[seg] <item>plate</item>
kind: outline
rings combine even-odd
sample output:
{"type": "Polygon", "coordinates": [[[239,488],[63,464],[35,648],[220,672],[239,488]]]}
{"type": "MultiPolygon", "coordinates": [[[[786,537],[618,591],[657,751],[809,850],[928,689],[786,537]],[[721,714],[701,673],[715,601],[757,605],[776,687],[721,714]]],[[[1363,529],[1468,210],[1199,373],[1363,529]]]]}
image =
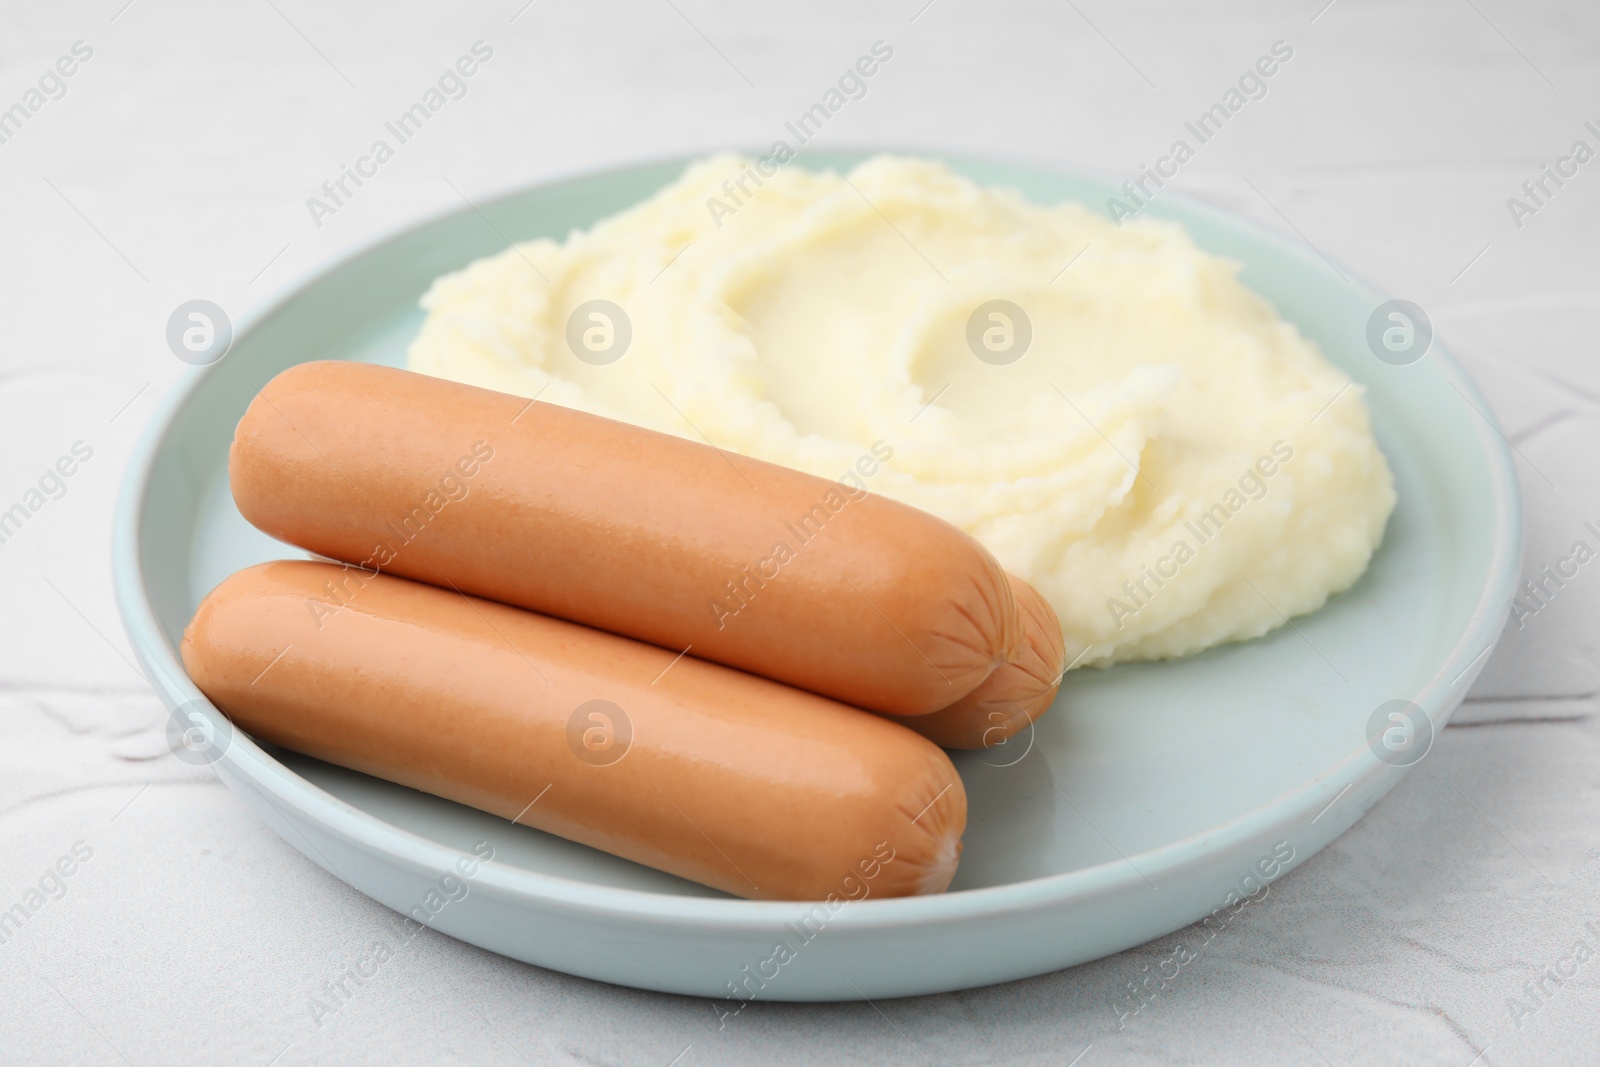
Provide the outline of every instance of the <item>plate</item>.
{"type": "MultiPolygon", "coordinates": [[[[676,178],[687,161],[671,160],[533,187],[411,228],[313,277],[236,329],[234,346],[220,362],[196,370],[161,406],[129,466],[114,527],[115,594],[136,655],[181,730],[211,732],[207,760],[242,800],[311,860],[382,904],[452,936],[520,960],[611,983],[718,998],[729,1012],[745,1000],[873,999],[954,990],[1035,975],[1113,953],[1205,919],[1212,928],[1352,825],[1423,756],[1481,668],[1500,632],[1520,566],[1520,511],[1509,457],[1480,393],[1438,344],[1407,366],[1376,359],[1367,328],[1383,298],[1305,247],[1169,194],[1146,210],[1184,224],[1202,247],[1244,263],[1243,278],[1367,389],[1377,435],[1394,469],[1400,502],[1367,575],[1320,611],[1255,641],[1218,648],[1187,660],[1070,672],[1056,706],[1031,735],[991,752],[956,756],[971,803],[965,855],[951,892],[926,898],[854,900],[835,906],[739,900],[425,794],[259,745],[230,727],[187,678],[174,650],[198,600],[231,571],[262,560],[301,555],[247,526],[232,505],[225,476],[233,426],[263,382],[297,361],[332,358],[399,364],[422,319],[416,301],[435,276],[505,248],[505,235],[559,237],[638,201],[676,178]]],[[[1098,206],[1116,191],[1108,182],[1001,162],[949,159],[957,171],[1047,204],[1070,198],[1098,206]]],[[[850,167],[862,154],[808,156],[807,167],[850,167]]]]}

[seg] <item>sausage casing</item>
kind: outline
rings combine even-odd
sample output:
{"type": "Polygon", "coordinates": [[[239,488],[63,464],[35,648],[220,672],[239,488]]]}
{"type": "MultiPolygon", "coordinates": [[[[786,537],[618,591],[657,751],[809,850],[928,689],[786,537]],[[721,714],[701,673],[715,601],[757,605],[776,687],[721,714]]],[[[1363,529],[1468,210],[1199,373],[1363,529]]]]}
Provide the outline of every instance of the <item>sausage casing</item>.
{"type": "Polygon", "coordinates": [[[243,517],[273,536],[329,557],[502,601],[693,654],[887,714],[919,716],[953,704],[1020,651],[1020,623],[1003,570],[976,541],[932,515],[857,488],[586,413],[391,368],[344,362],[313,362],[288,369],[265,385],[238,425],[230,454],[231,491],[243,517]]]}
{"type": "Polygon", "coordinates": [[[952,706],[929,715],[901,720],[910,728],[947,749],[986,749],[1001,744],[1038,719],[1052,705],[1060,686],[1065,660],[1064,643],[1059,620],[1049,602],[1030,585],[1013,575],[1008,575],[1024,633],[1023,653],[1016,662],[1000,666],[983,683],[952,706]]]}
{"type": "Polygon", "coordinates": [[[233,575],[205,598],[185,632],[181,653],[193,681],[235,724],[261,740],[460,802],[736,895],[766,900],[900,895],[941,892],[954,876],[966,817],[966,793],[945,753],[897,723],[791,687],[609,633],[404,579],[309,560],[261,564],[233,575]]]}
{"type": "Polygon", "coordinates": [[[922,715],[954,703],[1020,651],[1021,627],[1003,570],[977,542],[934,516],[846,485],[597,416],[381,366],[323,361],[295,366],[269,381],[237,425],[228,473],[240,513],[266,533],[331,558],[443,585],[700,656],[890,715],[922,715]]]}

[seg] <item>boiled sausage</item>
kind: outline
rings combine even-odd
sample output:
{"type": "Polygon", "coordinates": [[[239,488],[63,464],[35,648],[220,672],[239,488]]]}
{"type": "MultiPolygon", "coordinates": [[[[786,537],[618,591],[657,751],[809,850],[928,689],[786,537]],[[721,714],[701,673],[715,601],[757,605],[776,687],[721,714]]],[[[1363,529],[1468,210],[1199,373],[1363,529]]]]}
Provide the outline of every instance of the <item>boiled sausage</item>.
{"type": "Polygon", "coordinates": [[[858,488],[582,412],[394,369],[357,363],[317,362],[292,367],[267,383],[239,423],[230,454],[231,491],[242,515],[265,532],[320,555],[486,597],[682,651],[894,716],[922,715],[952,705],[1021,652],[1021,628],[1010,587],[994,558],[967,535],[929,514],[858,488]]]}
{"type": "Polygon", "coordinates": [[[235,724],[261,740],[469,805],[742,897],[795,900],[858,899],[941,892],[955,873],[966,816],[965,790],[943,751],[897,723],[810,693],[631,639],[405,579],[310,560],[261,564],[233,575],[205,598],[185,632],[181,653],[192,680],[235,724]]]}

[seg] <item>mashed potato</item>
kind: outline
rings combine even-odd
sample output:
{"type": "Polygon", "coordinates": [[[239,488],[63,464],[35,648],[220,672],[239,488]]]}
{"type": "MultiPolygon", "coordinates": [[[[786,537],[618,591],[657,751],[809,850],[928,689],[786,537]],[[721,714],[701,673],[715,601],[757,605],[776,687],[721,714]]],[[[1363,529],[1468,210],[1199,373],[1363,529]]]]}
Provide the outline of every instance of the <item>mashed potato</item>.
{"type": "Polygon", "coordinates": [[[437,280],[423,300],[428,317],[408,356],[414,370],[558,403],[692,438],[833,479],[858,470],[871,490],[927,510],[969,532],[1049,599],[1061,618],[1069,657],[1081,665],[1177,656],[1265,633],[1349,587],[1365,570],[1395,502],[1392,475],[1372,435],[1361,390],[1236,277],[1237,265],[1199,250],[1180,226],[1142,219],[1118,228],[1076,203],[1040,207],[1006,191],[984,189],[934,162],[880,156],[843,175],[724,156],[701,162],[651,198],[561,242],[535,239],[437,280]]]}

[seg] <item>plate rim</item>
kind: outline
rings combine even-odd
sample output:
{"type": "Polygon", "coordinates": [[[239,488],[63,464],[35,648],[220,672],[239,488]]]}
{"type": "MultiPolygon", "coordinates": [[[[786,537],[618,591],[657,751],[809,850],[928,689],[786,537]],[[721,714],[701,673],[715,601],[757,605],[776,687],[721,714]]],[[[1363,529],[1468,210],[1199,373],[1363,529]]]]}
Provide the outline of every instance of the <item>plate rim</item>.
{"type": "MultiPolygon", "coordinates": [[[[832,916],[829,926],[860,931],[933,924],[1046,906],[1136,888],[1150,876],[1181,870],[1315,810],[1335,784],[1343,792],[1406,772],[1373,759],[1365,769],[1356,766],[1371,755],[1363,744],[1313,777],[1231,818],[1181,839],[1092,866],[999,885],[926,896],[862,900],[832,916]]],[[[1465,628],[1431,678],[1410,698],[1433,716],[1434,731],[1442,731],[1459,704],[1449,693],[1465,678],[1464,696],[1504,632],[1506,605],[1522,569],[1522,510],[1514,464],[1492,409],[1464,368],[1435,334],[1427,355],[1436,358],[1440,372],[1477,411],[1476,426],[1495,502],[1490,566],[1465,628]]],[[[177,417],[227,355],[212,364],[196,368],[165,394],[144,427],[123,474],[112,526],[113,587],[122,624],[147,679],[169,710],[194,700],[218,714],[187,675],[155,618],[139,563],[140,529],[152,474],[177,417]]],[[[683,924],[733,933],[766,931],[814,902],[698,897],[605,885],[489,861],[474,876],[475,883],[513,897],[606,917],[683,924]]],[[[249,781],[268,803],[283,802],[328,831],[420,871],[447,869],[462,852],[353,806],[292,771],[238,731],[217,761],[249,781]]],[[[325,278],[417,232],[533,192],[675,164],[680,169],[718,152],[642,158],[601,168],[583,168],[508,187],[485,199],[402,221],[344,253],[307,267],[241,316],[234,328],[234,344],[325,278]]],[[[1322,273],[1332,268],[1377,306],[1384,292],[1359,273],[1320,254],[1314,260],[1299,241],[1226,210],[1174,191],[1162,199],[1298,258],[1322,273]]],[[[927,149],[845,147],[819,155],[864,159],[881,152],[929,157],[950,163],[1001,167],[1057,177],[1109,181],[1109,175],[1092,167],[927,149]]]]}

